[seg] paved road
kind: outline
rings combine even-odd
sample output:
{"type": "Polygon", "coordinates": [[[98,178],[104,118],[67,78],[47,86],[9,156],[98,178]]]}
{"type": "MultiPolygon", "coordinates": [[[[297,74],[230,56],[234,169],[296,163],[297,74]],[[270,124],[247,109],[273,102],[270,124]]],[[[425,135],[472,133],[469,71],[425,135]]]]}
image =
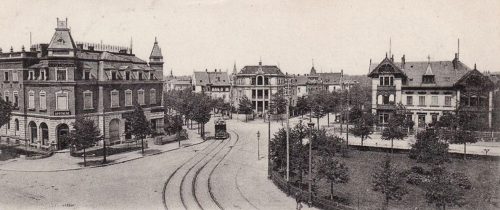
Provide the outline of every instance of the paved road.
{"type": "MultiPolygon", "coordinates": [[[[295,209],[295,200],[285,195],[267,179],[267,125],[260,122],[254,122],[244,123],[233,119],[228,125],[231,135],[230,139],[224,141],[216,140],[209,140],[198,145],[143,158],[128,162],[111,166],[73,171],[45,172],[28,172],[0,171],[0,209],[295,209]],[[260,150],[261,156],[257,158],[257,147],[256,134],[257,130],[261,132],[260,150]]],[[[279,122],[272,125],[273,132],[282,126],[279,122]]],[[[213,132],[213,123],[207,124],[207,131],[213,132]]]]}

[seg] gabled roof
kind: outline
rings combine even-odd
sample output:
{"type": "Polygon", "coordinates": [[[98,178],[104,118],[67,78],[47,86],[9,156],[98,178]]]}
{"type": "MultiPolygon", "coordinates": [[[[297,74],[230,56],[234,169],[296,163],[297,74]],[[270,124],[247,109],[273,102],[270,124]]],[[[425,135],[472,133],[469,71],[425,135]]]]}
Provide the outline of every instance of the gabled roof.
{"type": "MultiPolygon", "coordinates": [[[[427,61],[405,62],[404,66],[401,62],[393,63],[391,60],[391,63],[399,69],[407,78],[407,84],[403,86],[415,87],[419,87],[423,86],[428,87],[450,87],[454,85],[461,78],[468,72],[472,70],[460,61],[456,61],[456,69],[454,66],[453,61],[427,61]],[[432,73],[435,78],[435,84],[422,84],[422,76],[427,74],[425,73],[432,73]]],[[[371,73],[367,76],[375,75],[378,67],[382,65],[380,64],[372,64],[370,67],[370,71],[371,73]]]]}
{"type": "Polygon", "coordinates": [[[271,74],[280,75],[284,75],[283,73],[277,66],[273,65],[266,65],[260,66],[260,65],[258,66],[248,66],[242,67],[244,68],[240,70],[239,74],[257,74],[261,69],[263,74],[271,74]]]}
{"type": "Polygon", "coordinates": [[[319,73],[319,78],[326,84],[340,84],[342,76],[342,74],[340,73],[319,73]]]}
{"type": "Polygon", "coordinates": [[[370,74],[369,72],[368,77],[377,77],[379,74],[390,73],[400,76],[405,76],[405,74],[392,60],[387,57],[385,57],[384,60],[373,69],[370,69],[370,74]]]}
{"type": "Polygon", "coordinates": [[[134,55],[128,54],[121,54],[104,51],[105,52],[95,51],[90,51],[78,50],[76,53],[76,57],[81,59],[96,60],[110,61],[127,62],[142,64],[147,64],[147,62],[139,58],[134,55]]]}
{"type": "Polygon", "coordinates": [[[223,86],[230,85],[230,81],[227,72],[223,72],[219,71],[215,72],[209,72],[206,71],[202,72],[194,72],[193,77],[193,83],[199,86],[204,86],[208,84],[215,85],[223,86]]]}

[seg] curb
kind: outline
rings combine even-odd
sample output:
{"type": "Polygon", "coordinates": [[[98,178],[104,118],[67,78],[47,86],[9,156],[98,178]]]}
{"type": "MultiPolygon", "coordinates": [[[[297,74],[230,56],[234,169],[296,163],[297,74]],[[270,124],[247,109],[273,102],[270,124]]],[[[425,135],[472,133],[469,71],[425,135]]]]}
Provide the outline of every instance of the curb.
{"type": "Polygon", "coordinates": [[[203,139],[203,141],[183,147],[180,147],[154,153],[145,155],[143,156],[117,162],[108,163],[100,165],[90,166],[86,167],[74,168],[61,169],[53,170],[24,170],[6,169],[0,168],[0,171],[19,172],[55,172],[72,171],[97,168],[103,167],[120,164],[147,157],[162,154],[168,152],[177,150],[182,148],[186,148],[204,143],[207,141],[203,139]]]}

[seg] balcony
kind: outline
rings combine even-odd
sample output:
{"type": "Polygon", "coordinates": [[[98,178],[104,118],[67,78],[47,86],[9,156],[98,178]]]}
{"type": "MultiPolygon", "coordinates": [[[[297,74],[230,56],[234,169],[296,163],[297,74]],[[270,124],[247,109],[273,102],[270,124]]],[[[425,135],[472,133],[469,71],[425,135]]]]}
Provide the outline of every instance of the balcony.
{"type": "Polygon", "coordinates": [[[378,85],[377,88],[378,91],[396,91],[396,86],[382,86],[378,85]]]}
{"type": "Polygon", "coordinates": [[[384,110],[394,110],[396,108],[395,104],[391,103],[393,104],[377,104],[377,109],[384,110]]]}

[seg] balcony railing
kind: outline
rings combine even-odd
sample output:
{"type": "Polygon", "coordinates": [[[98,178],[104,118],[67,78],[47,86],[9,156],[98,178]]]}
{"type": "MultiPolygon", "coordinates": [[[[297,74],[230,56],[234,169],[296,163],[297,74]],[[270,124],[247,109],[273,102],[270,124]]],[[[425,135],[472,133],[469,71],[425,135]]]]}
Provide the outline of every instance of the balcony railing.
{"type": "Polygon", "coordinates": [[[377,88],[377,90],[386,91],[394,91],[396,90],[396,86],[382,86],[378,85],[377,88]]]}

